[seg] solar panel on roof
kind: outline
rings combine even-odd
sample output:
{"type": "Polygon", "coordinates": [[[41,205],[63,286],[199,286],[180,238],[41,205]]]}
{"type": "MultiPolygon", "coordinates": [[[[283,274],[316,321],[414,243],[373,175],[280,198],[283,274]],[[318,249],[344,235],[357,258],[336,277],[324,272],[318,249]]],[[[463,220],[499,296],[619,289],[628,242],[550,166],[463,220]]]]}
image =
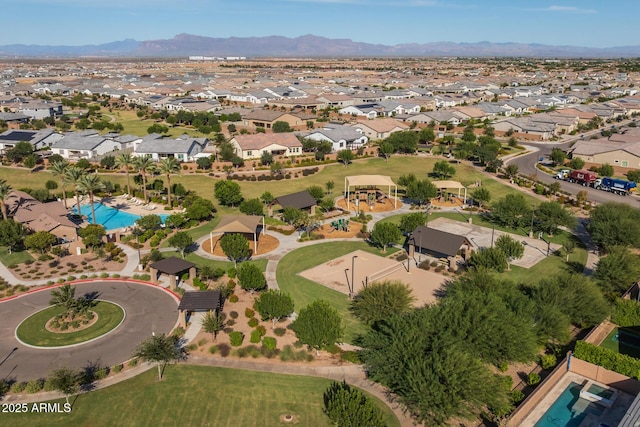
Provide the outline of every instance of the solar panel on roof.
{"type": "Polygon", "coordinates": [[[35,132],[18,131],[14,131],[6,135],[0,136],[1,141],[2,140],[9,141],[29,141],[35,136],[35,132]]]}

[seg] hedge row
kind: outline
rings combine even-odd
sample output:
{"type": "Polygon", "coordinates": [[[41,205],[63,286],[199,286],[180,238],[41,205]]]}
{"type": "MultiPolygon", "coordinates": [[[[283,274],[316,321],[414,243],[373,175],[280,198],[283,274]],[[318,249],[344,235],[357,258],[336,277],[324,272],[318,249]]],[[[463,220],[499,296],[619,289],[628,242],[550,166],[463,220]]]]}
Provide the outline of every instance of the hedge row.
{"type": "Polygon", "coordinates": [[[593,345],[580,340],[577,341],[573,355],[579,359],[583,360],[629,377],[639,379],[640,377],[640,360],[634,358],[626,355],[617,353],[611,350],[593,345]]]}

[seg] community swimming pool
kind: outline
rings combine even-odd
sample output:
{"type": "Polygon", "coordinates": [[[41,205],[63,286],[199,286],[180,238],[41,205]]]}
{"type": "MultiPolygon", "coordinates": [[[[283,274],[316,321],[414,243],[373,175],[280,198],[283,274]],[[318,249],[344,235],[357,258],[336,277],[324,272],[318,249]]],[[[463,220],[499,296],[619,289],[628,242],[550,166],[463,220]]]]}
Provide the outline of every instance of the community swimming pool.
{"type": "MultiPolygon", "coordinates": [[[[113,208],[105,205],[99,202],[95,202],[94,206],[96,218],[96,222],[104,226],[106,230],[111,230],[133,226],[136,220],[140,218],[141,216],[113,208]]],[[[81,213],[88,216],[88,222],[93,223],[92,213],[90,204],[85,205],[81,205],[81,213]]],[[[164,222],[169,215],[165,214],[158,214],[163,222],[164,222]]],[[[77,214],[77,208],[74,208],[74,213],[77,214]]]]}
{"type": "Polygon", "coordinates": [[[535,427],[578,427],[587,415],[591,413],[597,416],[601,415],[605,408],[604,407],[590,402],[579,397],[583,386],[575,382],[571,382],[549,409],[545,413],[535,425],[535,427]]]}

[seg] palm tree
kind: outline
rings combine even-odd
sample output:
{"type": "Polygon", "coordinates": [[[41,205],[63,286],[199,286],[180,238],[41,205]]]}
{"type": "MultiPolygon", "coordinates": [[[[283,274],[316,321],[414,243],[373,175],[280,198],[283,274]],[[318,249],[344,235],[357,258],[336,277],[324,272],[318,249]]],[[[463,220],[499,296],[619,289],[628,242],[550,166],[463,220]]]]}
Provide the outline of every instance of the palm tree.
{"type": "Polygon", "coordinates": [[[76,199],[77,212],[79,216],[82,216],[81,212],[79,196],[79,192],[78,185],[81,178],[85,175],[85,171],[83,169],[76,166],[68,166],[64,173],[63,180],[64,185],[72,185],[74,189],[74,192],[76,199]]]}
{"type": "Polygon", "coordinates": [[[53,175],[59,177],[61,184],[64,205],[66,210],[68,208],[67,204],[65,186],[64,174],[69,165],[66,161],[62,160],[60,161],[55,161],[51,163],[51,170],[53,175]]]}
{"type": "Polygon", "coordinates": [[[151,172],[155,170],[155,165],[150,155],[146,155],[141,157],[136,157],[134,161],[134,167],[138,169],[142,175],[143,181],[143,196],[146,203],[147,200],[146,177],[146,174],[151,172]]]}
{"type": "Polygon", "coordinates": [[[127,176],[127,193],[130,197],[131,193],[130,182],[130,177],[129,173],[130,171],[130,167],[134,165],[135,160],[131,153],[125,152],[120,152],[115,158],[115,166],[121,168],[125,168],[127,176]]]}
{"type": "Polygon", "coordinates": [[[7,221],[7,209],[5,201],[8,196],[12,191],[12,187],[8,184],[6,180],[2,179],[0,181],[0,207],[2,214],[3,219],[7,221]]]}
{"type": "Polygon", "coordinates": [[[171,186],[170,177],[172,173],[179,173],[180,167],[178,161],[173,157],[168,157],[163,159],[159,162],[158,167],[159,172],[166,175],[167,181],[167,189],[168,191],[167,195],[168,203],[169,207],[172,207],[171,192],[171,186]]]}
{"type": "Polygon", "coordinates": [[[89,195],[92,214],[92,220],[95,225],[96,223],[96,219],[94,201],[94,193],[98,191],[102,190],[106,187],[102,181],[101,183],[100,177],[96,174],[86,174],[81,177],[78,183],[79,190],[84,193],[88,193],[89,195]]]}

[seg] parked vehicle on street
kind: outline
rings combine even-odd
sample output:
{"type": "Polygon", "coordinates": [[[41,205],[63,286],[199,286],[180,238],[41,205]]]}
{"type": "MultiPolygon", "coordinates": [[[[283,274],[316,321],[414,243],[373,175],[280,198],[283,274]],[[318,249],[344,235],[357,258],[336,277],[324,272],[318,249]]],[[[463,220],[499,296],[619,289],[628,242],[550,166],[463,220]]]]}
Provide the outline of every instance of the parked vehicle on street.
{"type": "Polygon", "coordinates": [[[588,186],[593,187],[593,185],[597,179],[597,174],[594,172],[583,170],[575,170],[571,171],[568,177],[568,181],[571,182],[580,184],[584,186],[588,186]]]}
{"type": "Polygon", "coordinates": [[[612,192],[612,193],[625,196],[636,190],[637,186],[635,182],[626,180],[607,177],[601,179],[597,179],[594,184],[595,188],[603,191],[612,192]]]}

